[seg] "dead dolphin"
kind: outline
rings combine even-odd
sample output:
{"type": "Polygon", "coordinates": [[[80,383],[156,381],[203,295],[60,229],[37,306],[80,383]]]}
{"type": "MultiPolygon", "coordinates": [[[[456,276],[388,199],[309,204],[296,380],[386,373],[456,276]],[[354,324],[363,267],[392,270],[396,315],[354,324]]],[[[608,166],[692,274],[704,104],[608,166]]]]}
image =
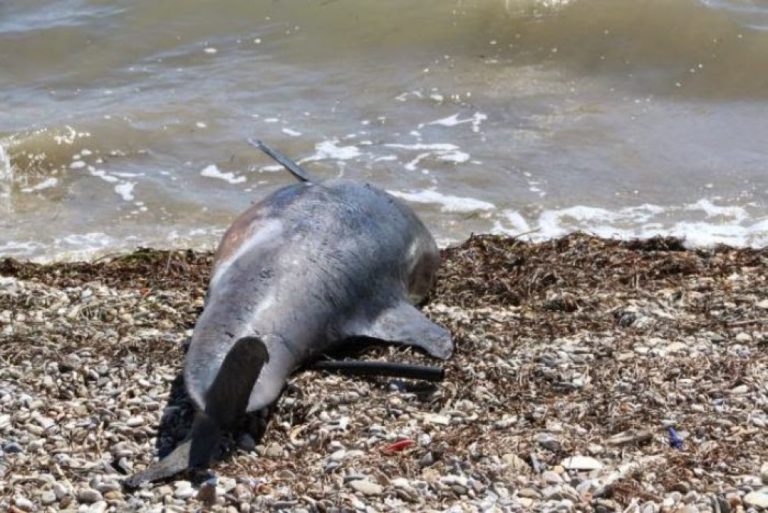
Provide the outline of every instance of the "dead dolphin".
{"type": "Polygon", "coordinates": [[[197,412],[190,436],[168,456],[126,481],[129,486],[164,478],[191,467],[207,467],[217,445],[221,429],[230,426],[236,417],[265,408],[278,398],[290,374],[346,340],[360,337],[420,347],[434,357],[446,359],[454,348],[450,332],[429,320],[414,305],[424,298],[432,286],[440,260],[438,248],[431,234],[411,209],[395,197],[367,183],[338,179],[318,182],[292,160],[257,141],[252,142],[284,166],[301,182],[281,188],[250,208],[234,221],[217,248],[205,306],[195,326],[185,361],[184,381],[197,412]]]}

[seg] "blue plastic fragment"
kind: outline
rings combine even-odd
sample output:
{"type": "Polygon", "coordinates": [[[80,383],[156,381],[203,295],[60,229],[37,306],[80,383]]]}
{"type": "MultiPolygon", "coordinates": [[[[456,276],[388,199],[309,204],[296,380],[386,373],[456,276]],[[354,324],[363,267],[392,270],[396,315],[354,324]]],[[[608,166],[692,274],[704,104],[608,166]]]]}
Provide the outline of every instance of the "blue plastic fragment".
{"type": "Polygon", "coordinates": [[[668,426],[669,438],[669,443],[672,448],[680,450],[683,448],[683,440],[672,426],[668,426]]]}

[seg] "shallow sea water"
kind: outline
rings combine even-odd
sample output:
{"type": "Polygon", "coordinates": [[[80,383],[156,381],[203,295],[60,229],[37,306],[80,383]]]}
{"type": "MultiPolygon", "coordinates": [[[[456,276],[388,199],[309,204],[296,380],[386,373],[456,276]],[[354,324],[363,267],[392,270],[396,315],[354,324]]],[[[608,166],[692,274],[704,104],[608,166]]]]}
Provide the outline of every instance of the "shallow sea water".
{"type": "Polygon", "coordinates": [[[665,234],[684,236],[691,245],[727,244],[765,246],[768,242],[768,2],[753,0],[564,0],[386,1],[360,0],[202,1],[4,0],[0,12],[0,255],[37,259],[83,258],[145,246],[212,248],[234,217],[251,203],[293,179],[246,142],[247,137],[260,138],[303,163],[315,176],[367,179],[411,203],[443,245],[461,241],[474,232],[504,233],[539,240],[581,229],[604,236],[629,237],[665,234]]]}

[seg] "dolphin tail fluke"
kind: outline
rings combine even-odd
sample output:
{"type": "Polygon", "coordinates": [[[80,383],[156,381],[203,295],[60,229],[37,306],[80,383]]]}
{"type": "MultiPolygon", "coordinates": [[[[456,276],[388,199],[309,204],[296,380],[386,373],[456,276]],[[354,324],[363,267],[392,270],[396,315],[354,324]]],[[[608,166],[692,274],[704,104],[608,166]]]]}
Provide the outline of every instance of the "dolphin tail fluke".
{"type": "Polygon", "coordinates": [[[182,442],[167,456],[151,465],[145,470],[135,474],[125,481],[125,485],[130,488],[137,488],[142,484],[168,478],[187,469],[204,469],[208,467],[217,448],[220,436],[220,429],[217,423],[204,414],[197,413],[189,436],[182,442]]]}
{"type": "Polygon", "coordinates": [[[357,322],[347,330],[347,336],[353,337],[359,336],[381,340],[387,342],[414,346],[423,349],[432,356],[442,359],[450,357],[453,351],[453,341],[449,331],[428,319],[424,314],[411,304],[405,301],[400,302],[381,311],[374,319],[363,322],[357,322]]]}
{"type": "Polygon", "coordinates": [[[265,153],[280,164],[294,176],[294,177],[303,182],[318,182],[305,169],[282,153],[270,147],[260,140],[251,138],[249,138],[248,142],[265,153]]]}
{"type": "Polygon", "coordinates": [[[205,409],[197,413],[189,436],[168,455],[145,470],[130,477],[124,483],[131,489],[145,483],[167,478],[188,469],[204,469],[209,466],[218,447],[222,428],[231,427],[237,419],[245,414],[249,397],[264,364],[270,360],[265,344],[258,338],[253,337],[245,337],[236,341],[226,356],[212,384],[205,395],[205,409]]]}

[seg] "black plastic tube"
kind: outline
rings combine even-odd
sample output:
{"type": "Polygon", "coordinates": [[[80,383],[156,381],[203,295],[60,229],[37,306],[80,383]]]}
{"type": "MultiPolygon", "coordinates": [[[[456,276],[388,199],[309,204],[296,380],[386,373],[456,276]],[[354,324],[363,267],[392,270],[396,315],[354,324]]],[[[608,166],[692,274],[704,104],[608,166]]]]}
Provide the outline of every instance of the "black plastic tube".
{"type": "Polygon", "coordinates": [[[443,381],[445,372],[444,369],[440,367],[373,361],[343,360],[320,360],[311,365],[309,368],[315,370],[336,371],[344,374],[362,376],[385,376],[432,381],[443,381]]]}

